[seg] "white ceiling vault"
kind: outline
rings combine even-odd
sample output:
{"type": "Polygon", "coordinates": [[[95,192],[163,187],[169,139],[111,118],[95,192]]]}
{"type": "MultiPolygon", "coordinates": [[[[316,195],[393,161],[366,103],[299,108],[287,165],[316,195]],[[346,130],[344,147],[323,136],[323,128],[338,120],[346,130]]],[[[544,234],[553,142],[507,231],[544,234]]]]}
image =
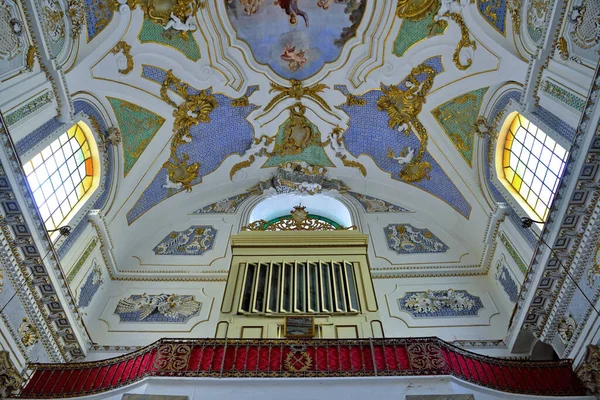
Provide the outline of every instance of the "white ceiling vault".
{"type": "MultiPolygon", "coordinates": [[[[528,62],[518,51],[505,1],[499,11],[462,1],[440,6],[436,0],[388,1],[360,0],[286,0],[276,5],[270,0],[185,1],[119,1],[119,7],[103,21],[92,25],[88,16],[88,37],[65,76],[72,96],[92,101],[122,134],[113,171],[116,178],[107,207],[91,218],[103,241],[112,244],[106,260],[116,277],[174,279],[226,276],[229,237],[246,224],[253,205],[279,188],[254,187],[260,182],[287,172],[301,181],[307,176],[322,183],[323,191],[347,205],[358,228],[372,237],[373,271],[397,269],[409,274],[485,273],[490,241],[498,220],[483,171],[489,157],[475,128],[476,118],[489,115],[496,99],[510,87],[520,87],[526,79],[528,62]],[[391,249],[385,229],[391,223],[429,230],[448,250],[423,253],[391,249]],[[171,249],[164,239],[194,231],[193,258],[171,249]],[[361,194],[386,201],[389,213],[381,214],[361,194]],[[173,9],[182,21],[173,21],[169,15],[173,9]],[[169,21],[177,22],[172,29],[164,30],[169,21]]],[[[88,12],[99,2],[90,0],[85,2],[88,12]]]]}

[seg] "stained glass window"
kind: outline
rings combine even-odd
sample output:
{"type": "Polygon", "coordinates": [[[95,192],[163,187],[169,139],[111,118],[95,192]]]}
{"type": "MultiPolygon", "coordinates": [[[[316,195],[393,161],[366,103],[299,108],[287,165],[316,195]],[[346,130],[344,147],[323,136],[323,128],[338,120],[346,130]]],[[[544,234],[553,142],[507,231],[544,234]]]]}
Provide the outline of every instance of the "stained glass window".
{"type": "Polygon", "coordinates": [[[76,124],[30,160],[23,165],[24,170],[35,200],[46,227],[49,230],[60,227],[65,221],[69,214],[82,199],[92,186],[93,176],[93,165],[89,143],[80,125],[76,124]]]}
{"type": "Polygon", "coordinates": [[[568,153],[565,149],[519,113],[513,120],[508,130],[503,152],[503,167],[505,178],[508,182],[512,186],[540,220],[545,220],[548,214],[551,203],[556,193],[560,179],[565,167],[565,162],[568,153]]]}

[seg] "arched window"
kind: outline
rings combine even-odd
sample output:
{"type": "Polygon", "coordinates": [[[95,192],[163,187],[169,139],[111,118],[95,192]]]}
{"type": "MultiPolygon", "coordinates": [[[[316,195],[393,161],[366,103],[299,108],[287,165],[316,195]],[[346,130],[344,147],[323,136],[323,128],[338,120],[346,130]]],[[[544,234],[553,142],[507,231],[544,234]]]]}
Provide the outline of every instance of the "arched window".
{"type": "Polygon", "coordinates": [[[511,121],[506,134],[502,158],[502,166],[504,178],[510,187],[512,193],[532,216],[539,220],[545,221],[552,201],[556,193],[560,179],[565,167],[567,152],[562,146],[518,113],[511,121]]]}
{"type": "Polygon", "coordinates": [[[86,124],[79,122],[62,134],[49,145],[27,162],[23,166],[27,179],[47,230],[55,229],[66,224],[91,195],[98,186],[100,169],[97,151],[93,137],[89,128],[86,124]]]}

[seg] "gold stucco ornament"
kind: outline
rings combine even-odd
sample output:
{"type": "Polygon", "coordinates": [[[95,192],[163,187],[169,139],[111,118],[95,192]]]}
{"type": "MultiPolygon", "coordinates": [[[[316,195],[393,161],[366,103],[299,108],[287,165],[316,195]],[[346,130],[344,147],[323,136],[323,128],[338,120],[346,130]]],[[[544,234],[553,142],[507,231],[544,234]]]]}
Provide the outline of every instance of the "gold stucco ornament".
{"type": "Polygon", "coordinates": [[[304,97],[311,99],[330,112],[331,108],[327,103],[319,94],[330,87],[324,84],[315,84],[304,88],[302,81],[291,79],[290,81],[291,87],[287,87],[276,83],[271,82],[271,87],[268,93],[278,92],[264,109],[265,113],[269,111],[279,102],[287,98],[292,98],[299,101],[304,97]]]}
{"type": "Polygon", "coordinates": [[[23,321],[18,330],[18,333],[22,343],[27,347],[31,346],[36,343],[40,337],[38,331],[34,325],[28,322],[27,318],[24,318],[23,321]]]}
{"type": "Polygon", "coordinates": [[[181,158],[177,155],[177,148],[182,144],[191,142],[191,136],[187,135],[184,131],[180,131],[180,133],[176,134],[171,144],[171,152],[170,159],[163,164],[163,168],[166,169],[168,176],[168,181],[163,187],[170,189],[184,189],[188,192],[191,192],[192,188],[192,182],[198,178],[200,164],[198,162],[188,163],[189,159],[189,155],[183,152],[181,158]]]}
{"type": "Polygon", "coordinates": [[[437,0],[398,0],[396,8],[396,15],[400,18],[411,20],[417,20],[423,18],[433,7],[437,6],[437,0]]]}
{"type": "Polygon", "coordinates": [[[204,6],[202,2],[198,0],[128,0],[128,4],[132,9],[139,7],[143,10],[145,18],[158,23],[164,26],[171,20],[171,14],[183,21],[187,19],[187,16],[194,15],[204,6]]]}
{"type": "Polygon", "coordinates": [[[389,118],[388,126],[393,129],[397,129],[406,135],[410,135],[409,127],[414,130],[421,143],[418,152],[414,149],[405,147],[397,157],[392,150],[388,148],[388,157],[397,161],[402,167],[399,176],[405,182],[415,182],[427,178],[432,169],[430,163],[422,160],[427,148],[428,134],[418,117],[426,100],[425,97],[432,87],[435,74],[433,68],[423,64],[413,68],[405,83],[407,89],[403,91],[393,85],[388,87],[381,85],[382,94],[377,103],[378,109],[387,113],[389,118]],[[420,83],[417,77],[424,74],[425,78],[420,83]]]}

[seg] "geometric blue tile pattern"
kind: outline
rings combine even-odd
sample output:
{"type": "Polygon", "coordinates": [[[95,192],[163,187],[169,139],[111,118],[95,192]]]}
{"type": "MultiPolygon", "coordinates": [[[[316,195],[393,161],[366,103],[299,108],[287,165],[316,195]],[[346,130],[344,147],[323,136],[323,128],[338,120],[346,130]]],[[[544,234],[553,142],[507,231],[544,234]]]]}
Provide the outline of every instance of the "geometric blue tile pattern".
{"type": "MultiPolygon", "coordinates": [[[[399,173],[403,167],[396,161],[388,157],[388,150],[391,149],[396,152],[405,147],[420,149],[421,143],[417,136],[411,131],[409,136],[389,127],[388,122],[389,118],[387,112],[377,109],[377,102],[382,94],[381,89],[369,91],[358,97],[365,101],[365,105],[361,106],[342,104],[337,107],[349,115],[349,126],[343,137],[344,143],[348,151],[355,157],[364,154],[370,157],[383,170],[390,173],[393,179],[400,180],[399,173]]],[[[451,206],[468,219],[472,208],[465,198],[427,150],[423,157],[423,161],[430,163],[432,170],[429,175],[429,179],[423,179],[418,182],[406,182],[434,195],[451,206]]],[[[423,64],[433,68],[436,74],[443,72],[443,68],[440,55],[425,60],[423,64]]],[[[345,94],[349,94],[348,88],[338,85],[334,88],[345,94]]],[[[406,79],[397,86],[401,90],[406,90],[406,79]]],[[[417,81],[424,81],[426,74],[417,75],[417,81]]]]}
{"type": "MultiPolygon", "coordinates": [[[[179,157],[184,153],[188,154],[190,162],[200,162],[198,178],[190,184],[195,185],[202,182],[202,177],[211,173],[217,169],[227,157],[233,154],[243,155],[250,146],[255,136],[253,126],[245,119],[257,106],[250,104],[246,106],[232,106],[233,99],[222,94],[213,93],[208,88],[207,93],[212,93],[218,102],[218,106],[210,113],[210,123],[200,123],[190,128],[191,142],[183,144],[178,147],[179,157]]],[[[157,204],[183,190],[169,189],[163,187],[167,179],[167,171],[162,167],[153,180],[127,214],[127,220],[130,224],[157,204]]],[[[144,65],[142,73],[143,77],[161,84],[165,80],[166,71],[152,66],[144,65]]],[[[258,87],[254,86],[249,88],[245,95],[250,96],[258,87]]],[[[198,91],[191,91],[192,94],[198,91]]]]}
{"type": "Polygon", "coordinates": [[[94,296],[103,283],[102,272],[99,266],[97,265],[95,259],[92,268],[86,280],[81,289],[78,301],[78,307],[83,308],[89,306],[94,296]]]}
{"type": "Polygon", "coordinates": [[[212,249],[215,239],[217,231],[213,226],[208,225],[204,226],[198,225],[194,225],[183,231],[173,231],[162,240],[153,250],[156,255],[202,255],[207,251],[212,249]]]}
{"type": "Polygon", "coordinates": [[[497,266],[497,270],[495,278],[501,285],[512,303],[516,303],[519,293],[519,289],[509,269],[504,262],[504,260],[500,260],[497,266]]]}
{"type": "Polygon", "coordinates": [[[430,290],[414,292],[406,292],[404,296],[398,300],[400,309],[410,314],[416,318],[477,316],[478,312],[484,307],[479,297],[470,294],[465,290],[457,290],[450,289],[446,290],[430,290]]]}
{"type": "Polygon", "coordinates": [[[87,30],[87,42],[91,41],[99,33],[109,24],[112,18],[113,14],[112,8],[106,0],[84,0],[85,6],[87,30]]]}

